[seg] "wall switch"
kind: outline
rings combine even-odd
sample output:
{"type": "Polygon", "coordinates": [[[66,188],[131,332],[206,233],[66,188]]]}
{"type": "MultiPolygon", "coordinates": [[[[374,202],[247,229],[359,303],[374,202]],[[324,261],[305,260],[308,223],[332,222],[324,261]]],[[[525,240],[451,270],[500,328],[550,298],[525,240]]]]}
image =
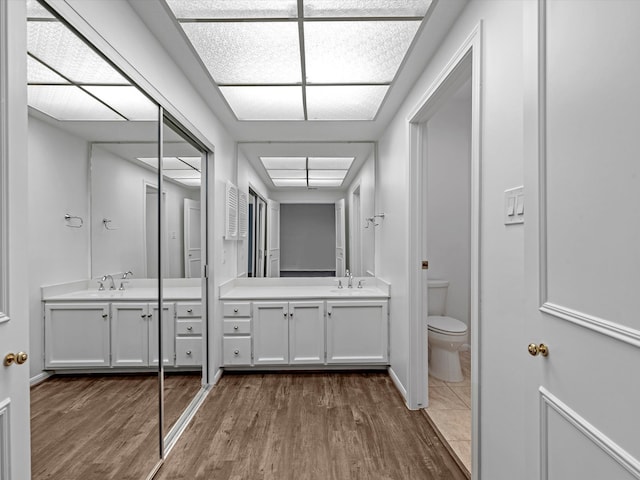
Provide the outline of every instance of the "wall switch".
{"type": "Polygon", "coordinates": [[[504,225],[520,224],[524,223],[524,196],[523,187],[521,186],[504,191],[504,225]]]}

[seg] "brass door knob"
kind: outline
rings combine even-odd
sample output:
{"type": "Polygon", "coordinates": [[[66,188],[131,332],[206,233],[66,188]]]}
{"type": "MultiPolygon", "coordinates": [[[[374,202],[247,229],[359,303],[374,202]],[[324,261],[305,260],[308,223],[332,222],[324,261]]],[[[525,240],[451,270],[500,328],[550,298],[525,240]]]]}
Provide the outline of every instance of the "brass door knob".
{"type": "Polygon", "coordinates": [[[8,353],[4,358],[4,363],[3,361],[4,366],[9,366],[13,364],[15,362],[16,358],[14,353],[8,353]]]}
{"type": "Polygon", "coordinates": [[[20,353],[16,354],[16,358],[15,360],[17,364],[21,365],[25,363],[27,361],[28,357],[27,353],[23,352],[18,352],[20,353]]]}
{"type": "Polygon", "coordinates": [[[15,363],[19,365],[23,364],[27,361],[28,357],[27,353],[23,352],[20,352],[16,354],[12,353],[8,353],[4,358],[4,363],[3,361],[4,366],[9,366],[15,363]]]}
{"type": "Polygon", "coordinates": [[[549,355],[549,350],[548,346],[542,343],[538,345],[532,343],[528,345],[528,352],[533,356],[541,355],[545,357],[549,355]]]}

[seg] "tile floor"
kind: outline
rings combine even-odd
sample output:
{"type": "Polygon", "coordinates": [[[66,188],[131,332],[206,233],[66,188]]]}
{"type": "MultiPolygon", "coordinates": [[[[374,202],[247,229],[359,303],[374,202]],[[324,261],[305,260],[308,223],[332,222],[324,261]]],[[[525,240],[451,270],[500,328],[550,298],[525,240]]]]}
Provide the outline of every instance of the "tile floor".
{"type": "Polygon", "coordinates": [[[429,406],[426,411],[439,432],[449,444],[451,448],[468,471],[471,472],[471,386],[470,351],[460,352],[461,364],[464,378],[463,382],[450,383],[429,376],[429,406]]]}

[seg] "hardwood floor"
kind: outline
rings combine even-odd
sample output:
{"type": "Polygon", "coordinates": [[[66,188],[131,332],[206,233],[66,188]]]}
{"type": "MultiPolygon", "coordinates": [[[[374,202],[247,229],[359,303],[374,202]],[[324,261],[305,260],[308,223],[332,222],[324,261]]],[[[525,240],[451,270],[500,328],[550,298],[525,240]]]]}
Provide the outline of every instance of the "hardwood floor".
{"type": "Polygon", "coordinates": [[[418,411],[409,411],[387,375],[383,373],[333,373],[318,373],[225,375],[211,392],[155,478],[159,480],[198,479],[232,480],[285,479],[381,480],[440,479],[465,480],[465,476],[442,444],[422,413],[418,411]]]}
{"type": "MultiPolygon", "coordinates": [[[[140,480],[145,478],[158,461],[158,389],[157,376],[143,375],[111,375],[107,376],[64,376],[54,377],[31,389],[31,433],[32,479],[97,480],[123,479],[140,480]]],[[[167,425],[173,424],[200,387],[198,378],[188,375],[169,375],[165,380],[165,421],[167,425]]]]}

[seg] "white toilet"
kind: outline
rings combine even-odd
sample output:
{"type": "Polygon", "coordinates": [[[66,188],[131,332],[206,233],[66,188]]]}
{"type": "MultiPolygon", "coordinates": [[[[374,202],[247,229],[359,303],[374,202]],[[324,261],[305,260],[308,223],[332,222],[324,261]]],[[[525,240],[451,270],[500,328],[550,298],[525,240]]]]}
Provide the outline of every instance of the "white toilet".
{"type": "Polygon", "coordinates": [[[460,362],[459,352],[467,340],[467,326],[461,321],[451,317],[445,316],[447,291],[449,282],[445,280],[428,280],[428,334],[429,356],[429,373],[434,377],[447,382],[459,382],[463,380],[460,362]]]}

